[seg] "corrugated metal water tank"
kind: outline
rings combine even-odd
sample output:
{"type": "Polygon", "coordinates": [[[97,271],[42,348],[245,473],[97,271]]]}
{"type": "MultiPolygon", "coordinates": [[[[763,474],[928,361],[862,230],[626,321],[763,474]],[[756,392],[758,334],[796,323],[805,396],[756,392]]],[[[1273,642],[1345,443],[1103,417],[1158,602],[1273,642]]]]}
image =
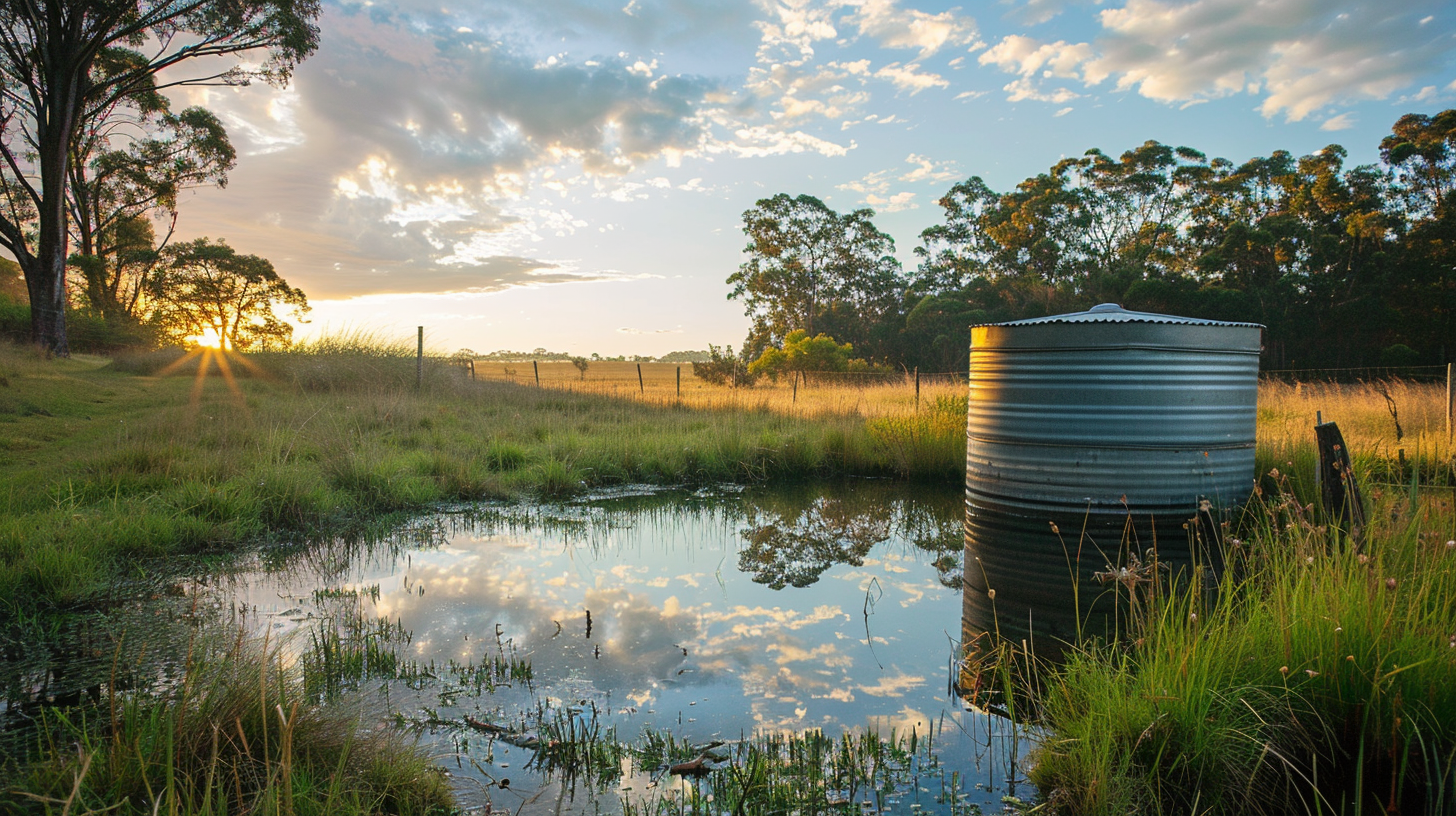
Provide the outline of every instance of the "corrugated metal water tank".
{"type": "Polygon", "coordinates": [[[1033,637],[1038,649],[1116,625],[1114,587],[1098,582],[1097,572],[1136,565],[1155,546],[1159,560],[1174,570],[1195,564],[1218,568],[1218,552],[1199,531],[1248,499],[1253,486],[1258,365],[1262,326],[1127,311],[1112,303],[1085,312],[973,327],[970,357],[966,499],[967,505],[963,640],[970,647],[983,632],[997,631],[1005,638],[1033,637]],[[1186,525],[1206,498],[1212,511],[1198,524],[1186,525]]]}
{"type": "Polygon", "coordinates": [[[1236,506],[1249,496],[1253,477],[1258,364],[1262,326],[1255,324],[1219,322],[1129,311],[1104,303],[1085,312],[972,327],[966,501],[972,506],[1030,516],[1051,511],[1131,512],[1191,511],[1202,496],[1219,506],[1236,506]]]}

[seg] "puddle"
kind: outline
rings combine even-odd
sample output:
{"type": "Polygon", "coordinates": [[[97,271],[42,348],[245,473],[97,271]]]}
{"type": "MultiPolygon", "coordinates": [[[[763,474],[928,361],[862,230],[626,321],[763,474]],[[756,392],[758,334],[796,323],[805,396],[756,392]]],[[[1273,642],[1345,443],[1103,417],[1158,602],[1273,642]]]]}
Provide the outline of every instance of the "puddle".
{"type": "MultiPolygon", "coordinates": [[[[707,761],[726,764],[747,737],[817,733],[830,740],[864,734],[917,739],[914,747],[877,758],[885,783],[827,795],[859,812],[994,813],[1007,795],[1032,796],[1029,786],[1013,784],[1026,743],[1001,719],[968,709],[948,691],[962,620],[963,499],[960,491],[862,481],[833,486],[688,492],[624,488],[565,504],[465,506],[415,520],[377,541],[332,543],[257,555],[224,576],[203,576],[109,617],[112,635],[124,619],[149,621],[176,650],[188,615],[238,621],[283,641],[294,658],[315,664],[319,695],[361,697],[413,728],[447,767],[465,806],[528,813],[621,813],[623,803],[673,810],[692,784],[619,754],[600,756],[594,772],[542,761],[540,744],[585,731],[634,745],[668,736],[686,745],[724,743],[707,761]],[[358,659],[325,666],[343,648],[358,659]]],[[[21,671],[11,645],[3,714],[13,714],[90,671],[101,672],[118,658],[94,644],[65,670],[21,671]]]]}

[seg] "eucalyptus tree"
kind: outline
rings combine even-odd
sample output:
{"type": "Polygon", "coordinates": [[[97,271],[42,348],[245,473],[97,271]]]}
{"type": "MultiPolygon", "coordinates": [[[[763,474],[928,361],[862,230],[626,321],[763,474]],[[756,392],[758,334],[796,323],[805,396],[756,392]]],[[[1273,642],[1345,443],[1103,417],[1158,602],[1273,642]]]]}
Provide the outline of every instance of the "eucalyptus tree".
{"type": "Polygon", "coordinates": [[[752,359],[768,346],[780,344],[790,332],[826,333],[872,354],[875,349],[876,329],[896,315],[904,282],[892,239],[873,225],[873,210],[859,209],[842,215],[808,194],[792,197],[783,193],[761,200],[743,214],[743,230],[750,240],[745,249],[748,259],[726,281],[733,286],[728,299],[743,298],[746,314],[754,321],[744,350],[752,359]]]}
{"type": "MultiPolygon", "coordinates": [[[[146,86],[111,110],[88,121],[73,143],[68,190],[70,234],[73,251],[68,263],[79,275],[83,293],[91,309],[108,320],[136,320],[148,282],[175,227],[179,193],[187,188],[210,184],[224,187],[237,155],[218,116],[199,106],[173,113],[168,97],[146,86]],[[153,220],[166,223],[165,231],[158,239],[153,220]]],[[[132,58],[118,66],[123,69],[136,61],[132,58]]]]}
{"type": "Polygon", "coordinates": [[[202,238],[169,247],[163,264],[149,282],[155,305],[157,322],[167,330],[173,340],[180,342],[192,337],[212,335],[223,349],[284,348],[291,342],[292,327],[274,311],[279,305],[289,307],[299,319],[309,310],[305,294],[282,280],[271,263],[260,256],[239,254],[224,242],[202,238]]]}
{"type": "Polygon", "coordinates": [[[184,85],[215,84],[240,85],[258,79],[274,83],[286,82],[294,66],[317,47],[319,0],[9,0],[0,7],[0,244],[17,259],[25,275],[31,306],[31,340],[54,354],[68,354],[64,314],[69,231],[68,192],[77,138],[98,118],[108,116],[138,95],[184,85]],[[259,52],[263,58],[220,68],[219,58],[259,52]],[[199,66],[188,76],[183,64],[199,66]]]}

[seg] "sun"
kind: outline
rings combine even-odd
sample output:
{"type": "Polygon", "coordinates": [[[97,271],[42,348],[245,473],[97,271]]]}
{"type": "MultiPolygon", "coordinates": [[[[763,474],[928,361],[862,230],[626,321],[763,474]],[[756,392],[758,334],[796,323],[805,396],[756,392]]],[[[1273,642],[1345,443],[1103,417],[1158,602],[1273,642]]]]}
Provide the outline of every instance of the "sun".
{"type": "Polygon", "coordinates": [[[194,346],[198,347],[214,349],[221,349],[224,345],[223,339],[216,329],[208,327],[200,334],[186,338],[188,343],[194,346]]]}

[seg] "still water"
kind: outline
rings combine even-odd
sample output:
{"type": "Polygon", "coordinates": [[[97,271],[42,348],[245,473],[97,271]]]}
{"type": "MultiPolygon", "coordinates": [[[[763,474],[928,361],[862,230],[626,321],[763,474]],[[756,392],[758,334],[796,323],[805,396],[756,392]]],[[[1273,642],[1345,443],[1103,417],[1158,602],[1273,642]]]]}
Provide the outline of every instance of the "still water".
{"type": "MultiPolygon", "coordinates": [[[[620,812],[622,802],[684,795],[683,782],[627,762],[606,780],[567,777],[533,762],[532,740],[565,719],[628,743],[650,728],[691,744],[818,730],[828,737],[869,732],[934,740],[887,789],[855,797],[855,808],[893,813],[998,811],[1005,796],[1032,796],[1020,776],[1027,741],[1000,718],[969,708],[949,690],[962,623],[963,500],[960,491],[864,480],[829,486],[663,491],[627,488],[565,503],[470,505],[414,520],[388,535],[364,541],[325,542],[260,554],[221,575],[212,572],[177,584],[168,614],[133,608],[130,614],[165,632],[183,605],[267,635],[295,659],[319,661],[320,643],[370,641],[364,664],[329,682],[327,693],[357,699],[417,731],[450,772],[465,805],[526,812],[620,812]],[[530,665],[529,678],[502,667],[530,665]]],[[[12,694],[0,714],[19,710],[22,701],[12,694]]]]}

